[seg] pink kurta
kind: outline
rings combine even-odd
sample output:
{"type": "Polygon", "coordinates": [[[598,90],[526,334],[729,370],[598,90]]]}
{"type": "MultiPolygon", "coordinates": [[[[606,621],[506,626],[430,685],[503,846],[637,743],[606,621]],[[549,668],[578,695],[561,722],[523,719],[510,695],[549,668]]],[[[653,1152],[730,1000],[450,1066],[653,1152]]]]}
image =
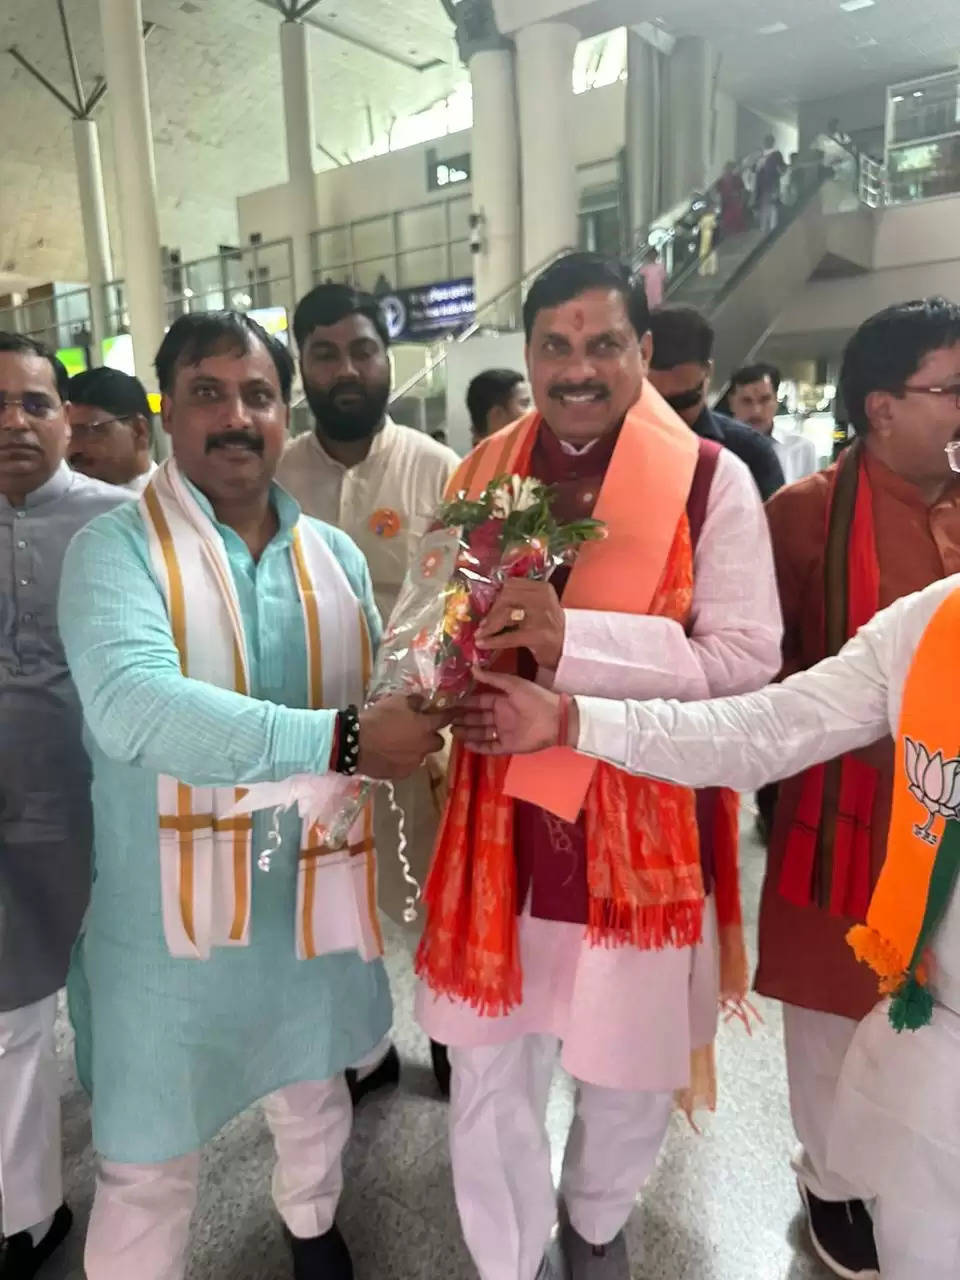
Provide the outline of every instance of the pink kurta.
{"type": "MultiPolygon", "coordinates": [[[[415,1009],[422,1028],[436,1041],[463,1047],[500,1043],[531,1032],[558,1035],[562,1041],[562,1066],[577,1078],[599,1086],[635,1090],[667,1090],[688,1085],[690,1049],[708,1043],[715,1032],[717,1007],[716,930],[711,906],[700,947],[657,951],[589,946],[582,925],[536,919],[526,913],[519,921],[524,984],[523,1002],[506,1017],[484,1017],[467,1004],[436,996],[420,983],[415,1009]]],[[[780,668],[781,621],[766,520],[750,472],[727,450],[719,457],[694,561],[694,598],[688,630],[667,618],[567,609],[565,644],[553,687],[572,694],[641,699],[668,696],[688,700],[746,692],[762,687],[780,668]]]]}

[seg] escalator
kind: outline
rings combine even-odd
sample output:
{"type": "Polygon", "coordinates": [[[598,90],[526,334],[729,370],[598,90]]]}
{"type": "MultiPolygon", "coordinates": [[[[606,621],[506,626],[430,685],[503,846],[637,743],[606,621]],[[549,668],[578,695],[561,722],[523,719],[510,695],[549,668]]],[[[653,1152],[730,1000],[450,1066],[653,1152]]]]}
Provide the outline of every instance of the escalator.
{"type": "Polygon", "coordinates": [[[828,178],[816,183],[794,209],[786,210],[777,231],[767,234],[755,228],[719,241],[707,275],[695,253],[670,279],[664,300],[669,304],[695,306],[709,318],[716,331],[714,386],[722,387],[736,367],[749,362],[772,330],[779,316],[813,276],[824,271],[833,275],[858,274],[870,269],[874,228],[868,210],[853,218],[843,215],[843,235],[835,235],[836,219],[830,215],[841,206],[838,181],[828,178]]]}

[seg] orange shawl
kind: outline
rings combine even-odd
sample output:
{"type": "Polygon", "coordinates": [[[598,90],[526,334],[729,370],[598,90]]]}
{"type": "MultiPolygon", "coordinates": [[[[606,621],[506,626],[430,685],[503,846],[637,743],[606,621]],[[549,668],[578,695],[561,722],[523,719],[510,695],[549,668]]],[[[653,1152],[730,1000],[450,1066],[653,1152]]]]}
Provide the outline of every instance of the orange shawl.
{"type": "MultiPolygon", "coordinates": [[[[513,848],[513,798],[532,800],[572,821],[584,808],[588,848],[589,941],[652,948],[692,946],[701,940],[704,899],[693,791],[633,776],[564,748],[521,758],[488,758],[455,747],[451,762],[450,793],[425,894],[428,915],[416,969],[433,991],[466,1001],[488,1016],[505,1013],[523,1000],[517,929],[516,873],[513,848]]],[[[693,572],[690,532],[685,507],[698,452],[698,443],[649,386],[626,419],[594,513],[607,524],[607,539],[582,549],[564,595],[565,606],[667,616],[685,625],[692,602],[693,572]],[[640,475],[656,475],[657,482],[642,521],[637,521],[636,484],[640,475]]],[[[451,491],[478,494],[496,475],[528,473],[530,454],[542,420],[535,413],[481,444],[451,482],[451,491]]]]}

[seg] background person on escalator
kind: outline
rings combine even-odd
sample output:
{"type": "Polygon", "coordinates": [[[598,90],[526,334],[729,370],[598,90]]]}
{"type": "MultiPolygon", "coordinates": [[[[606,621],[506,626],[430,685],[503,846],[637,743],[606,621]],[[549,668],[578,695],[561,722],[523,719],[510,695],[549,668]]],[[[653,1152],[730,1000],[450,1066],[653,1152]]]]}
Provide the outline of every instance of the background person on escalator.
{"type": "Polygon", "coordinates": [[[656,309],[651,316],[653,354],[648,376],[653,385],[694,432],[702,438],[715,440],[734,453],[749,467],[764,501],[785,484],[783,473],[771,440],[748,426],[708,408],[707,400],[713,369],[714,330],[708,320],[694,307],[669,306],[656,309]]]}

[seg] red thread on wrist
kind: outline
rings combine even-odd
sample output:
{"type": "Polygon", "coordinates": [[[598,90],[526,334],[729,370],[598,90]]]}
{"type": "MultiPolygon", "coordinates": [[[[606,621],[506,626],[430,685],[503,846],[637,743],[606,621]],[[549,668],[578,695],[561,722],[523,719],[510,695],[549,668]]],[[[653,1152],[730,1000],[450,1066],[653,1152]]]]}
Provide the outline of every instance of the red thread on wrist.
{"type": "Polygon", "coordinates": [[[340,739],[340,725],[339,716],[336,716],[334,723],[333,737],[328,766],[328,772],[335,772],[339,757],[340,739]]]}
{"type": "Polygon", "coordinates": [[[570,712],[572,700],[570,696],[564,693],[560,695],[558,738],[558,745],[562,747],[568,745],[570,712]]]}

